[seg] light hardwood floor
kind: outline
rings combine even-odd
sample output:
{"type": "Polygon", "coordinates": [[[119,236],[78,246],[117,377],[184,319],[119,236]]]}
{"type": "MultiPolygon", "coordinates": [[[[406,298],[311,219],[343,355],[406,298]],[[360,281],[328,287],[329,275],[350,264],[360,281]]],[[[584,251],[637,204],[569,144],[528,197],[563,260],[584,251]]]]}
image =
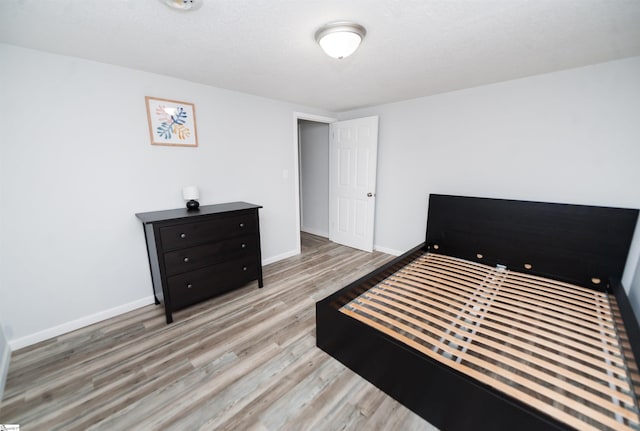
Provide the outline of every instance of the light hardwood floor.
{"type": "Polygon", "coordinates": [[[152,305],[20,350],[13,353],[3,400],[0,404],[0,423],[18,423],[22,430],[198,430],[435,430],[432,426],[386,395],[315,346],[315,302],[387,261],[391,256],[376,252],[369,254],[331,243],[322,238],[303,233],[302,254],[264,267],[265,287],[259,290],[256,283],[174,314],[175,323],[166,326],[162,307],[152,305]]]}

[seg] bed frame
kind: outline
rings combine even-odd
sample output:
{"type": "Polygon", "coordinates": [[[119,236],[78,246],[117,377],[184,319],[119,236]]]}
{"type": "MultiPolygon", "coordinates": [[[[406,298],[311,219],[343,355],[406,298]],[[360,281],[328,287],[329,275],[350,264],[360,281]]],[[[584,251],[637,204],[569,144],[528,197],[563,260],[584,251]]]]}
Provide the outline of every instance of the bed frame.
{"type": "Polygon", "coordinates": [[[620,281],[638,217],[639,210],[440,195],[430,195],[426,239],[424,243],[326,298],[316,304],[317,346],[434,425],[443,430],[566,430],[572,427],[487,384],[481,382],[428,356],[411,346],[340,311],[342,307],[427,252],[449,256],[530,275],[570,283],[614,296],[626,331],[623,342],[631,351],[625,359],[636,371],[640,354],[640,329],[620,281]]]}

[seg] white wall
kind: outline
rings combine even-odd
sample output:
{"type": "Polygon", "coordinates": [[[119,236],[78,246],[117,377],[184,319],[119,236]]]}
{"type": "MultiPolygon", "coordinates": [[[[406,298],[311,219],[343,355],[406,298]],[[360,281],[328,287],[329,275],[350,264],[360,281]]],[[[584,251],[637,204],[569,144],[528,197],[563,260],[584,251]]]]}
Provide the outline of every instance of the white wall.
{"type": "Polygon", "coordinates": [[[144,72],[0,44],[0,113],[3,141],[0,149],[1,219],[0,232],[0,310],[11,346],[16,348],[151,302],[152,291],[142,226],[133,213],[182,207],[181,188],[193,183],[200,187],[202,204],[242,200],[265,206],[260,212],[263,259],[271,261],[296,252],[294,169],[296,161],[291,143],[293,111],[326,115],[321,111],[144,72]],[[195,103],[199,148],[183,148],[150,146],[144,95],[195,103]]]}
{"type": "MultiPolygon", "coordinates": [[[[402,251],[424,241],[428,193],[436,193],[640,208],[640,56],[629,59],[543,75],[343,113],[339,117],[343,119],[380,115],[375,245],[402,251]]],[[[636,229],[636,235],[623,281],[629,288],[640,254],[640,229],[636,229]]]]}
{"type": "Polygon", "coordinates": [[[301,202],[301,211],[302,215],[301,230],[307,232],[325,237],[329,237],[329,211],[328,207],[329,197],[329,124],[321,123],[300,120],[299,124],[300,130],[300,152],[301,202]]]}

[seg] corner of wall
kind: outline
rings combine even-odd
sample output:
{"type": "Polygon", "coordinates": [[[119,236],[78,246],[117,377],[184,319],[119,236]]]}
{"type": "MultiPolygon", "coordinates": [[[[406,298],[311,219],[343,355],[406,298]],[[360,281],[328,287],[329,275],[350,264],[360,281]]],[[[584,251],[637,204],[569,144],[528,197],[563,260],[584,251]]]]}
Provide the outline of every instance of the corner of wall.
{"type": "Polygon", "coordinates": [[[640,321],[638,318],[640,315],[640,257],[637,264],[635,274],[630,284],[627,292],[630,303],[634,311],[636,318],[640,321]]]}
{"type": "Polygon", "coordinates": [[[70,321],[64,323],[23,337],[11,340],[10,347],[14,351],[64,334],[125,313],[149,305],[154,304],[154,296],[148,296],[138,300],[89,315],[70,321]]]}
{"type": "Polygon", "coordinates": [[[399,256],[404,253],[403,252],[398,250],[379,245],[375,244],[373,248],[374,248],[374,250],[394,256],[399,256]]]}
{"type": "Polygon", "coordinates": [[[301,253],[301,250],[299,244],[297,248],[281,254],[274,256],[262,260],[262,265],[265,266],[287,258],[295,256],[301,253]]]}
{"type": "Polygon", "coordinates": [[[0,401],[2,400],[4,392],[5,385],[10,363],[11,353],[11,348],[6,338],[2,324],[0,322],[0,401]]]}

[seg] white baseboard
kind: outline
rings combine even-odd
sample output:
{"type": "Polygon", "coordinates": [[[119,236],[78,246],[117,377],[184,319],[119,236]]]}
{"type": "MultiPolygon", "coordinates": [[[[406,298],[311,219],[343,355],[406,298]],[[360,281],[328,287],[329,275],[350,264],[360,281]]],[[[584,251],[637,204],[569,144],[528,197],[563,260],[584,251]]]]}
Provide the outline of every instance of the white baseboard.
{"type": "MultiPolygon", "coordinates": [[[[16,339],[8,341],[10,349],[5,354],[6,358],[0,358],[0,384],[4,384],[4,380],[1,379],[2,373],[8,370],[10,356],[10,352],[32,345],[37,343],[81,328],[125,313],[154,303],[154,296],[149,296],[130,303],[125,304],[84,317],[16,339]]],[[[300,254],[300,249],[295,249],[263,260],[261,264],[266,265],[300,254]]],[[[385,247],[375,245],[374,250],[397,256],[401,255],[403,252],[385,247]]],[[[314,234],[318,233],[308,232],[314,234]]]]}
{"type": "Polygon", "coordinates": [[[10,363],[11,353],[12,351],[9,345],[7,344],[1,355],[0,360],[0,401],[2,400],[6,381],[10,363]]]}
{"type": "Polygon", "coordinates": [[[378,251],[395,256],[398,256],[404,253],[403,251],[400,251],[393,249],[377,245],[374,245],[374,251],[378,251]]]}
{"type": "MultiPolygon", "coordinates": [[[[149,296],[136,301],[106,310],[68,322],[62,324],[33,334],[9,341],[9,345],[12,351],[14,351],[34,344],[72,331],[116,316],[154,303],[154,296],[149,296]]],[[[290,257],[300,254],[300,249],[295,249],[288,252],[262,260],[263,266],[290,257]]]]}
{"type": "Polygon", "coordinates": [[[10,348],[14,351],[34,344],[81,328],[148,305],[156,303],[152,295],[141,299],[90,315],[29,335],[13,340],[9,341],[10,348]]]}
{"type": "Polygon", "coordinates": [[[300,248],[298,248],[293,250],[262,260],[262,266],[266,265],[297,255],[301,253],[300,248]]]}
{"type": "Polygon", "coordinates": [[[302,226],[300,231],[307,233],[318,236],[326,238],[330,237],[329,236],[329,232],[314,228],[311,228],[302,226]]]}

